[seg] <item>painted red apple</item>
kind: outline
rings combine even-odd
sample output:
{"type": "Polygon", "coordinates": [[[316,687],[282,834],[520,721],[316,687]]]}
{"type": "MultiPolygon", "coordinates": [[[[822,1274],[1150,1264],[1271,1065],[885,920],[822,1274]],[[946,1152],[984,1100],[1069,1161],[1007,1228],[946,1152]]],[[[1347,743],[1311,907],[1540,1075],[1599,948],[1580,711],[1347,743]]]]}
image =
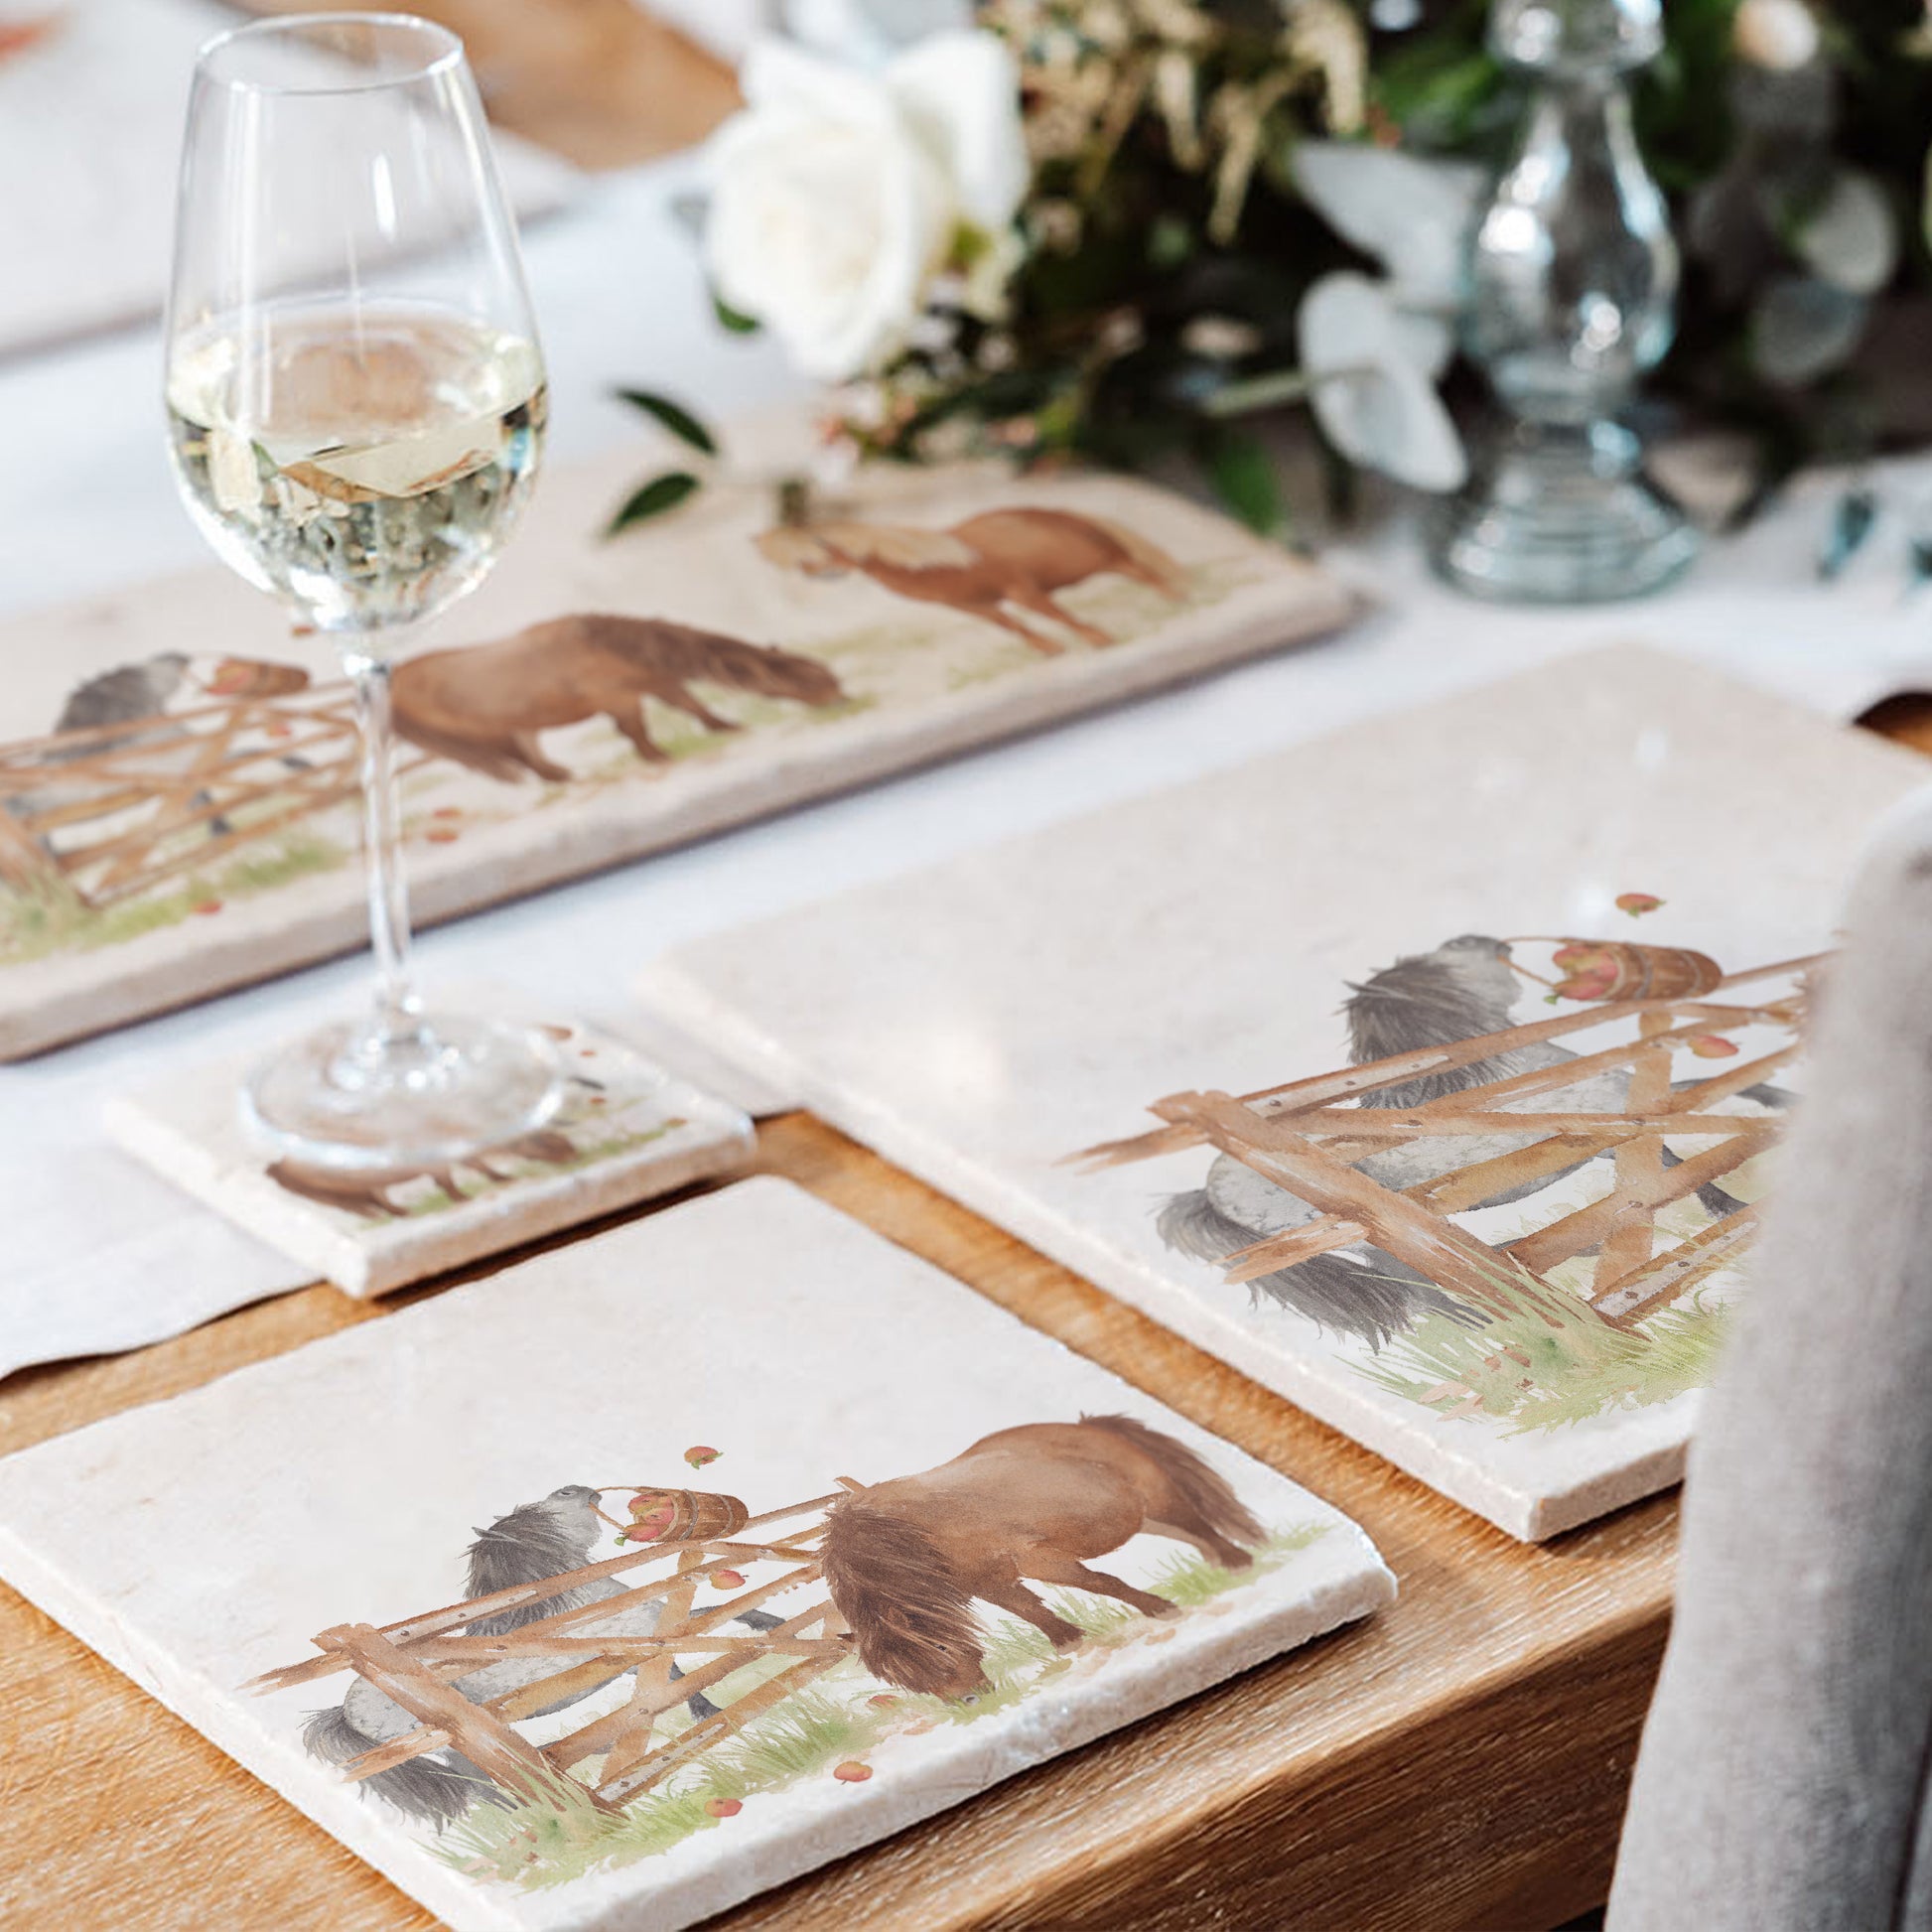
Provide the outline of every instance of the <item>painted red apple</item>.
{"type": "Polygon", "coordinates": [[[1555,990],[1560,997],[1585,1002],[1603,999],[1615,985],[1618,975],[1617,961],[1605,947],[1583,942],[1573,942],[1558,948],[1553,956],[1554,964],[1566,975],[1555,990]]]}
{"type": "Polygon", "coordinates": [[[719,1458],[721,1451],[715,1449],[703,1446],[698,1446],[687,1449],[683,1455],[688,1465],[695,1469],[703,1467],[719,1458]]]}
{"type": "Polygon", "coordinates": [[[865,1782],[873,1776],[871,1767],[857,1760],[847,1760],[834,1767],[833,1776],[839,1781],[851,1783],[865,1782]]]}
{"type": "Polygon", "coordinates": [[[738,1815],[743,1809],[742,1801],[734,1798],[714,1797],[707,1802],[706,1809],[711,1817],[723,1819],[738,1815]]]}
{"type": "Polygon", "coordinates": [[[712,1581],[715,1587],[724,1589],[735,1589],[743,1587],[746,1580],[741,1573],[733,1569],[722,1569],[712,1573],[712,1581]]]}
{"type": "Polygon", "coordinates": [[[667,1500],[638,1497],[629,1505],[634,1519],[625,1532],[632,1541],[646,1542],[658,1539],[670,1529],[675,1519],[675,1506],[667,1500]]]}
{"type": "Polygon", "coordinates": [[[1620,895],[1613,900],[1616,907],[1635,918],[1658,909],[1665,903],[1660,897],[1652,894],[1633,892],[1620,895]]]}
{"type": "Polygon", "coordinates": [[[1717,1035],[1704,1034],[1691,1036],[1686,1043],[1694,1055],[1707,1058],[1729,1057],[1740,1051],[1735,1042],[1717,1035]]]}

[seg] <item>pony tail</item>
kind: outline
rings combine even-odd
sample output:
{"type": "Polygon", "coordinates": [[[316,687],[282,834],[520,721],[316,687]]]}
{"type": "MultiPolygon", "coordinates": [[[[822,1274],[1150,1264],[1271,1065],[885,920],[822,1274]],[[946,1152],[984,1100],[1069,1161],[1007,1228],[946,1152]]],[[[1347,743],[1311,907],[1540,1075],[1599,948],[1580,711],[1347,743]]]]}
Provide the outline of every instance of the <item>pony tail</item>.
{"type": "Polygon", "coordinates": [[[1158,581],[1168,595],[1176,599],[1184,597],[1186,589],[1185,573],[1177,561],[1151,540],[1129,526],[1104,517],[1093,516],[1088,519],[1112,537],[1130,557],[1158,581]]]}
{"type": "MultiPolygon", "coordinates": [[[[375,1795],[406,1816],[432,1824],[438,1831],[463,1817],[477,1802],[505,1805],[503,1794],[482,1773],[460,1758],[447,1763],[442,1755],[425,1755],[412,1758],[358,1781],[363,1796],[375,1795]]],[[[341,1705],[309,1713],[302,1731],[305,1745],[316,1758],[343,1768],[385,1741],[358,1731],[341,1705]]]]}
{"type": "Polygon", "coordinates": [[[1198,1454],[1174,1439],[1125,1415],[1082,1416],[1080,1426],[1104,1431],[1132,1446],[1156,1465],[1185,1507],[1220,1538],[1250,1551],[1264,1542],[1266,1532],[1256,1517],[1243,1505],[1227,1481],[1198,1454]]]}
{"type": "Polygon", "coordinates": [[[983,1652],[969,1594],[934,1540],[918,1526],[869,1504],[857,1493],[842,1498],[831,1510],[820,1562],[834,1604],[853,1631],[862,1661],[874,1676],[916,1694],[960,1696],[962,1682],[978,1678],[983,1652]]]}

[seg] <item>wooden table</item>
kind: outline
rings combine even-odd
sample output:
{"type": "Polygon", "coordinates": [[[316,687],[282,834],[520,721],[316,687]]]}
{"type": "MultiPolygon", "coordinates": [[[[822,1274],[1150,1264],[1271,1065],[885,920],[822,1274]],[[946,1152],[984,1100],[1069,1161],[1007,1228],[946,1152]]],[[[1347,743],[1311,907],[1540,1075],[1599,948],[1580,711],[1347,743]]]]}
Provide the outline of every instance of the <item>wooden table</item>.
{"type": "MultiPolygon", "coordinates": [[[[997,1788],[974,1802],[745,1906],[717,1923],[735,1928],[1000,1927],[1367,1926],[1547,1928],[1604,1895],[1625,1781],[1666,1628],[1676,1502],[1660,1497],[1543,1549],[1524,1548],[809,1117],[794,1114],[765,1125],[761,1161],[1325,1497],[1363,1522],[1402,1581],[1402,1601],[1385,1613],[997,1788]]],[[[437,1922],[36,1609],[0,1587],[0,1732],[10,1834],[0,1861],[0,1924],[71,1932],[202,1932],[209,1926],[312,1932],[399,1932],[437,1922]]],[[[127,1356],[27,1371],[0,1387],[0,1452],[181,1390],[453,1285],[449,1282],[373,1306],[317,1287],[228,1315],[182,1338],[127,1356]]]]}
{"type": "MultiPolygon", "coordinates": [[[[764,1125],[760,1161],[1347,1511],[1369,1531],[1402,1583],[1392,1609],[1000,1786],[969,1803],[716,1920],[737,1932],[876,1927],[1122,1928],[1159,1932],[1203,1926],[1544,1931],[1605,1896],[1626,1782],[1668,1627],[1677,1498],[1658,1496],[1540,1548],[1510,1539],[810,1117],[795,1113],[764,1125]]],[[[0,1773],[10,1830],[0,1861],[0,1924],[69,1932],[402,1932],[437,1922],[36,1609],[0,1586],[0,1773]]],[[[0,1385],[0,1453],[178,1391],[451,1287],[482,1268],[374,1306],[317,1287],[242,1311],[137,1354],[29,1370],[0,1385]]],[[[1932,751],[1932,700],[1890,701],[1872,721],[1890,735],[1932,751]]]]}
{"type": "MultiPolygon", "coordinates": [[[[462,36],[491,120],[589,169],[621,168],[681,149],[699,141],[741,101],[730,68],[629,0],[413,0],[408,10],[434,19],[462,36]]],[[[239,0],[258,14],[316,12],[317,0],[239,0]]],[[[330,0],[333,5],[379,12],[388,0],[330,0]]]]}

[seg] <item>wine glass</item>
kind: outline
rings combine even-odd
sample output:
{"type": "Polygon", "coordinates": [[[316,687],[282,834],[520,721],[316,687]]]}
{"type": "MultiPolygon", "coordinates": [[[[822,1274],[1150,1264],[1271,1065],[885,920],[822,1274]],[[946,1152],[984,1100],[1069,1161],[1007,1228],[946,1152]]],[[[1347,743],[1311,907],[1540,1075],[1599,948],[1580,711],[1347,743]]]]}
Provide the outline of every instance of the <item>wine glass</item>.
{"type": "Polygon", "coordinates": [[[412,984],[389,701],[390,664],[407,635],[479,583],[519,515],[533,482],[545,420],[545,377],[514,235],[462,42],[440,27],[406,15],[340,13],[265,19],[210,40],[198,59],[187,128],[166,335],[166,395],[173,467],[191,515],[226,564],[281,602],[298,625],[331,634],[352,687],[360,736],[368,914],[378,978],[371,1010],[286,1046],[245,1083],[243,1118],[283,1154],[333,1168],[376,1169],[445,1163],[531,1129],[556,1109],[563,1089],[552,1049],[538,1032],[493,1020],[426,1014],[412,984]]]}

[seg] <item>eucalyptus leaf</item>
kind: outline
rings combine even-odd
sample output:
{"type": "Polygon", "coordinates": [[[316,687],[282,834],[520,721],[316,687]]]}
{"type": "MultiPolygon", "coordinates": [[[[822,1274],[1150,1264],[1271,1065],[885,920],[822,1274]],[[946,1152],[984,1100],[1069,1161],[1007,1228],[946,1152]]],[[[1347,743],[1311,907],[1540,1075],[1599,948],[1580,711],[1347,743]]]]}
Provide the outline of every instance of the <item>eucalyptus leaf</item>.
{"type": "Polygon", "coordinates": [[[1880,185],[1863,172],[1847,169],[1837,172],[1820,206],[1807,216],[1792,238],[1797,252],[1817,277],[1855,296],[1873,295],[1889,282],[1897,264],[1898,238],[1890,206],[1880,185]]]}
{"type": "Polygon", "coordinates": [[[1835,505],[1830,525],[1817,564],[1818,578],[1825,582],[1835,581],[1863,547],[1875,525],[1878,508],[1876,493],[1869,487],[1863,485],[1845,490],[1835,505]]]}
{"type": "Polygon", "coordinates": [[[1375,469],[1415,487],[1440,492],[1459,488],[1466,476],[1466,462],[1455,426],[1435,390],[1434,377],[1449,349],[1448,330],[1440,321],[1404,312],[1390,286],[1352,271],[1338,271],[1320,278],[1306,295],[1297,319],[1301,365],[1310,382],[1310,403],[1326,443],[1351,462],[1375,469]]]}
{"type": "Polygon", "coordinates": [[[1854,352],[1863,334],[1868,306],[1864,300],[1816,278],[1791,276],[1772,283],[1759,296],[1750,318],[1749,352],[1753,368],[1770,382],[1792,387],[1805,385],[1841,366],[1854,352]]]}
{"type": "Polygon", "coordinates": [[[1461,290],[1463,249],[1485,179],[1483,171],[1473,165],[1433,160],[1365,143],[1305,139],[1293,150],[1293,175],[1305,198],[1336,232],[1380,263],[1411,305],[1452,311],[1461,290]]]}
{"type": "Polygon", "coordinates": [[[661,474],[643,484],[617,511],[606,530],[606,536],[614,536],[638,523],[676,508],[701,487],[699,478],[687,472],[673,471],[661,474]]]}
{"type": "Polygon", "coordinates": [[[717,444],[711,432],[692,414],[674,401],[657,393],[633,388],[620,388],[616,392],[621,399],[649,415],[673,436],[706,455],[717,454],[717,444]]]}

